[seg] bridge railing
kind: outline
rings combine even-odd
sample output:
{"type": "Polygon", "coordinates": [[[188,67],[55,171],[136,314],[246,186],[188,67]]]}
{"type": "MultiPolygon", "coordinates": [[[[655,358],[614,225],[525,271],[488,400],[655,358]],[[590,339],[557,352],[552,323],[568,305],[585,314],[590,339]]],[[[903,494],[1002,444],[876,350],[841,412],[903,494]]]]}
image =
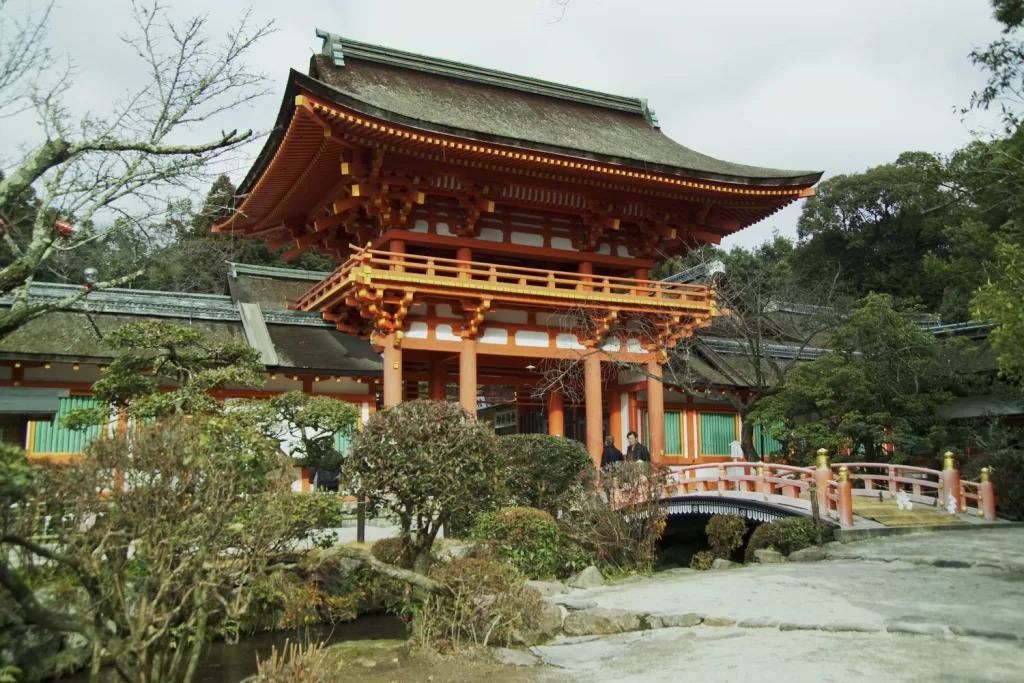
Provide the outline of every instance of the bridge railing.
{"type": "Polygon", "coordinates": [[[984,469],[978,482],[962,481],[951,452],[946,454],[943,470],[885,463],[830,463],[823,448],[818,453],[817,466],[812,468],[761,462],[710,463],[686,466],[670,466],[664,492],[665,497],[693,495],[715,495],[771,502],[807,510],[811,509],[810,486],[815,481],[820,514],[848,527],[853,525],[853,496],[863,496],[896,498],[902,491],[910,501],[963,513],[974,512],[990,521],[996,520],[994,492],[988,469],[984,469]]]}

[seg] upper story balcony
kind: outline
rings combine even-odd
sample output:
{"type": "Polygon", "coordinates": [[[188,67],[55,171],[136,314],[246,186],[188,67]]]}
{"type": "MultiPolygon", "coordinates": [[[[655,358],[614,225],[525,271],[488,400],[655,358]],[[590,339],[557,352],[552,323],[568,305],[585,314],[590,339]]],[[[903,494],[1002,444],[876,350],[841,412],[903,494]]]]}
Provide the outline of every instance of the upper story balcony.
{"type": "Polygon", "coordinates": [[[551,271],[367,249],[363,249],[292,304],[292,308],[331,314],[341,307],[359,307],[357,301],[375,300],[385,302],[397,294],[408,305],[411,301],[450,300],[487,301],[489,308],[582,309],[656,315],[706,322],[713,314],[713,292],[708,286],[614,277],[577,272],[551,271]]]}

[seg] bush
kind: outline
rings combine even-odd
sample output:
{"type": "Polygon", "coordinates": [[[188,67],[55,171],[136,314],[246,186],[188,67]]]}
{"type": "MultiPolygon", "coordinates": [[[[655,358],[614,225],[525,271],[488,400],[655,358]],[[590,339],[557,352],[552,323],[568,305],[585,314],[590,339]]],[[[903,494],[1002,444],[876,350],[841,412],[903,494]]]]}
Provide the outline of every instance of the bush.
{"type": "Polygon", "coordinates": [[[585,549],[561,533],[560,537],[554,574],[556,578],[564,579],[576,574],[590,566],[594,565],[596,561],[595,554],[585,549]]]}
{"type": "Polygon", "coordinates": [[[817,534],[814,523],[811,519],[799,517],[791,517],[778,520],[774,522],[759,525],[752,534],[745,551],[745,562],[752,562],[754,558],[754,551],[761,549],[773,549],[785,555],[816,544],[817,534]]]}
{"type": "Polygon", "coordinates": [[[661,505],[661,495],[664,488],[666,471],[643,462],[620,462],[607,467],[600,473],[595,473],[574,490],[570,506],[559,520],[559,525],[567,539],[593,554],[599,566],[607,573],[617,574],[634,570],[649,571],[656,558],[657,545],[665,528],[665,512],[661,505]]]}
{"type": "Polygon", "coordinates": [[[734,551],[739,549],[743,546],[743,542],[746,532],[746,522],[740,517],[736,515],[712,515],[706,527],[706,533],[712,554],[717,558],[730,559],[734,551]]]}
{"type": "Polygon", "coordinates": [[[484,514],[479,517],[471,535],[473,539],[488,542],[494,546],[499,558],[509,563],[528,578],[547,578],[553,575],[558,564],[561,535],[559,529],[551,515],[541,510],[525,507],[505,509],[484,514]]]}
{"type": "Polygon", "coordinates": [[[429,596],[424,602],[420,613],[413,623],[415,637],[423,643],[442,650],[457,650],[467,645],[511,644],[514,633],[527,632],[533,628],[541,614],[542,602],[537,592],[522,588],[521,576],[513,567],[496,560],[470,558],[457,559],[446,565],[435,565],[431,572],[431,577],[447,586],[452,592],[451,596],[429,596]]]}
{"type": "Polygon", "coordinates": [[[323,643],[303,645],[286,642],[281,653],[274,647],[269,658],[257,661],[257,673],[255,680],[259,683],[331,683],[344,675],[340,663],[329,660],[326,656],[323,643]]]}
{"type": "Polygon", "coordinates": [[[695,570],[703,571],[711,569],[714,561],[716,558],[714,553],[710,551],[699,551],[692,556],[689,567],[695,570]]]}
{"type": "Polygon", "coordinates": [[[511,468],[509,486],[510,495],[516,504],[542,509],[555,516],[564,507],[570,491],[583,474],[593,469],[593,463],[584,445],[572,439],[540,434],[516,434],[500,438],[499,446],[506,454],[511,468]]]}
{"type": "Polygon", "coordinates": [[[381,539],[375,542],[371,548],[370,552],[377,559],[384,563],[405,568],[409,568],[411,564],[406,556],[406,552],[408,545],[407,539],[403,537],[395,537],[381,539]]]}

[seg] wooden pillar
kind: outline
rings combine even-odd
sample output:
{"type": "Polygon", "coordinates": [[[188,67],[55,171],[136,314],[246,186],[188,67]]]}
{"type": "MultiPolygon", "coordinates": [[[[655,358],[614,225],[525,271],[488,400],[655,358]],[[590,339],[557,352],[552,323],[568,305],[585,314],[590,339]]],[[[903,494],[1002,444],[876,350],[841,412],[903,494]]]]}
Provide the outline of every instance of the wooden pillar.
{"type": "Polygon", "coordinates": [[[982,469],[980,473],[979,494],[979,515],[984,517],[988,521],[996,522],[996,511],[994,491],[994,486],[991,480],[990,470],[987,467],[982,469]]]}
{"type": "Polygon", "coordinates": [[[385,408],[397,406],[403,399],[402,392],[402,357],[401,348],[396,346],[396,333],[392,332],[384,338],[383,361],[383,403],[385,408]]]}
{"type": "MultiPolygon", "coordinates": [[[[585,276],[592,276],[593,272],[593,262],[581,262],[579,265],[579,273],[585,276]]],[[[592,291],[592,287],[588,284],[593,281],[591,277],[584,277],[580,279],[585,283],[589,283],[580,286],[580,289],[587,292],[592,291]]]]}
{"type": "Polygon", "coordinates": [[[477,409],[477,374],[476,339],[463,338],[460,356],[460,366],[459,387],[460,403],[466,411],[475,417],[477,409]]]}
{"type": "Polygon", "coordinates": [[[616,448],[622,449],[623,440],[621,414],[621,393],[616,385],[609,388],[607,400],[609,416],[609,434],[613,437],[616,448]]]}
{"type": "Polygon", "coordinates": [[[530,411],[530,407],[528,400],[530,397],[530,387],[518,387],[516,390],[516,434],[525,433],[525,423],[530,411]]]}
{"type": "Polygon", "coordinates": [[[832,478],[832,472],[827,449],[822,448],[817,450],[816,467],[813,475],[816,484],[819,509],[819,513],[822,518],[828,518],[830,508],[828,496],[829,485],[832,478]]]}
{"type": "Polygon", "coordinates": [[[444,362],[440,354],[433,354],[430,361],[429,396],[430,400],[439,401],[445,401],[447,397],[447,379],[444,362]]]}
{"type": "MultiPolygon", "coordinates": [[[[399,254],[405,254],[406,249],[404,240],[395,239],[390,241],[389,245],[389,249],[392,253],[399,254]]],[[[403,260],[400,256],[395,259],[395,264],[393,267],[394,272],[404,272],[404,265],[402,265],[403,260]]]]}
{"type": "Polygon", "coordinates": [[[662,367],[654,357],[648,363],[647,394],[649,434],[649,441],[648,445],[651,455],[652,463],[659,463],[663,460],[665,444],[664,421],[664,386],[661,380],[662,374],[662,367]]]}
{"type": "MultiPolygon", "coordinates": [[[[467,247],[461,247],[457,249],[456,260],[463,262],[465,262],[465,269],[468,269],[468,263],[472,261],[472,250],[467,247]]],[[[469,279],[469,272],[464,272],[459,274],[460,279],[469,279]]]]}
{"type": "Polygon", "coordinates": [[[638,416],[637,395],[636,391],[628,391],[628,425],[629,431],[636,432],[639,434],[638,416]]]}
{"type": "Polygon", "coordinates": [[[647,280],[649,276],[647,268],[638,268],[635,272],[635,278],[639,280],[647,280]]]}
{"type": "Polygon", "coordinates": [[[951,451],[947,451],[944,455],[942,478],[943,498],[940,505],[945,506],[948,502],[951,495],[955,501],[957,513],[963,511],[964,507],[960,482],[960,474],[956,464],[955,457],[951,451]]]}
{"type": "Polygon", "coordinates": [[[849,469],[845,466],[839,467],[837,490],[837,508],[841,526],[853,527],[853,522],[852,484],[849,478],[849,469]]]}
{"type": "Polygon", "coordinates": [[[594,461],[595,467],[599,467],[601,455],[603,448],[603,412],[601,370],[600,356],[596,351],[592,351],[583,358],[584,370],[585,394],[586,428],[586,442],[588,451],[594,461]]]}
{"type": "Polygon", "coordinates": [[[548,431],[549,435],[558,436],[564,436],[564,414],[563,395],[561,390],[554,389],[550,391],[547,396],[548,410],[548,431]]]}

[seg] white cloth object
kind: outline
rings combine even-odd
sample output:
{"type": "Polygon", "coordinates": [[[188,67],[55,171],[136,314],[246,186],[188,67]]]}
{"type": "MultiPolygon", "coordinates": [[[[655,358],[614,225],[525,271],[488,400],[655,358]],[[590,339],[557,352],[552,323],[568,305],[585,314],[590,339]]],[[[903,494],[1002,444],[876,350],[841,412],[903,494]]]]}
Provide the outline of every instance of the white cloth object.
{"type": "Polygon", "coordinates": [[[913,508],[913,503],[909,499],[905,491],[901,490],[897,494],[896,499],[897,505],[899,510],[904,511],[902,510],[911,511],[913,508]]]}
{"type": "Polygon", "coordinates": [[[957,507],[956,500],[952,493],[949,493],[946,505],[946,509],[949,514],[957,514],[957,507]]]}

